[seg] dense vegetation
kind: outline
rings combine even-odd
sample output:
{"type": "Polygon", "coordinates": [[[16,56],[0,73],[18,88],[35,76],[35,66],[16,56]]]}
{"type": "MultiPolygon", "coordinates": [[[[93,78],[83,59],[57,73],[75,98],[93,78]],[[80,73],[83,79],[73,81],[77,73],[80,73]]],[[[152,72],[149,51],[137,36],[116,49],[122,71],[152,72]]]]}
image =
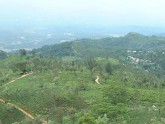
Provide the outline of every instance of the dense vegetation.
{"type": "Polygon", "coordinates": [[[136,33],[130,33],[122,37],[117,37],[98,39],[83,39],[70,42],[66,42],[59,44],[43,46],[42,48],[35,50],[33,50],[37,53],[42,55],[43,56],[74,56],[86,58],[87,57],[109,57],[109,56],[113,57],[126,56],[126,51],[129,50],[140,50],[145,51],[160,50],[164,50],[165,40],[165,38],[164,37],[152,36],[146,36],[136,33]]]}
{"type": "Polygon", "coordinates": [[[5,56],[1,58],[0,63],[0,99],[4,99],[6,103],[0,102],[0,123],[5,124],[15,123],[16,124],[38,124],[46,122],[50,124],[133,124],[152,124],[165,123],[165,72],[164,55],[165,38],[153,36],[149,37],[134,33],[130,33],[124,37],[114,38],[97,39],[93,40],[89,39],[85,39],[77,41],[63,43],[50,46],[46,46],[29,52],[23,49],[19,50],[19,54],[12,54],[8,55],[4,53],[5,56]],[[13,106],[11,106],[7,103],[15,104],[30,113],[36,118],[30,119],[13,106]],[[7,85],[4,85],[12,80],[30,72],[34,72],[32,74],[27,76],[7,85]],[[99,76],[98,83],[95,79],[99,76]]]}

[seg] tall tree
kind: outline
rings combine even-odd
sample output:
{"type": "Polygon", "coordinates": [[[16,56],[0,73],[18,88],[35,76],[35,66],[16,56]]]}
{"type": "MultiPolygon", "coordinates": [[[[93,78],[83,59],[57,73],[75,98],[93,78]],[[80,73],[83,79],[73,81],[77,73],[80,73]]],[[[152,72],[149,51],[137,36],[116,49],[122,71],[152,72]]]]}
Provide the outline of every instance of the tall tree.
{"type": "Polygon", "coordinates": [[[0,59],[5,59],[7,57],[7,53],[1,50],[0,51],[0,59]]]}
{"type": "Polygon", "coordinates": [[[21,56],[25,56],[27,53],[28,52],[24,49],[20,49],[19,52],[19,53],[21,56]]]}

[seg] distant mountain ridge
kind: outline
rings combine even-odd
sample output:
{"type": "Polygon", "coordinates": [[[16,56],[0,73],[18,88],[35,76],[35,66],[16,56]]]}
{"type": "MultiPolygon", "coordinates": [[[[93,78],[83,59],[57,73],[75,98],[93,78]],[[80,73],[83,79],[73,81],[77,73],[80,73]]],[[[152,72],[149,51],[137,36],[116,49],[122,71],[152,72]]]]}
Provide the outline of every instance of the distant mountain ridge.
{"type": "Polygon", "coordinates": [[[31,49],[38,48],[42,47],[43,45],[47,45],[68,41],[72,41],[77,39],[88,38],[96,39],[100,38],[111,37],[118,37],[123,36],[128,33],[132,31],[132,32],[136,32],[147,35],[153,35],[164,36],[165,28],[161,27],[155,27],[135,26],[131,25],[121,26],[101,25],[81,25],[83,24],[75,25],[77,24],[72,25],[64,24],[66,25],[48,24],[40,24],[34,23],[36,24],[32,24],[26,23],[28,24],[23,24],[17,23],[19,24],[8,24],[4,25],[0,24],[0,50],[10,51],[15,50],[17,50],[23,48],[31,50],[31,49]]]}
{"type": "Polygon", "coordinates": [[[38,49],[33,50],[38,54],[40,54],[44,56],[76,56],[80,57],[93,56],[102,56],[106,57],[111,55],[115,52],[117,52],[123,50],[123,51],[130,50],[140,49],[145,50],[165,50],[165,39],[164,37],[156,36],[146,36],[138,33],[132,32],[131,32],[127,34],[127,35],[119,37],[112,37],[97,39],[85,39],[77,40],[69,42],[64,42],[59,44],[49,45],[44,46],[38,49]]]}

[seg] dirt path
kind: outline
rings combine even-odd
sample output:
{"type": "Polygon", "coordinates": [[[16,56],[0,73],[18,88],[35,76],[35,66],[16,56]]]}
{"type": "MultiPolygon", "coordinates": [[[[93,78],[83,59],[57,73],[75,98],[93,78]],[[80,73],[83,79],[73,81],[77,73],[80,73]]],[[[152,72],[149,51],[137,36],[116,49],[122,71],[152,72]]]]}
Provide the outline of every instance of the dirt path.
{"type": "Polygon", "coordinates": [[[1,104],[2,103],[4,103],[6,102],[2,99],[0,99],[1,104]]]}
{"type": "Polygon", "coordinates": [[[25,74],[20,77],[15,79],[16,80],[13,80],[1,86],[0,87],[0,88],[10,84],[13,83],[18,80],[32,74],[34,72],[30,72],[30,73],[25,74]]]}
{"type": "MultiPolygon", "coordinates": [[[[30,119],[34,119],[34,116],[25,110],[21,108],[15,104],[9,102],[5,102],[5,100],[1,99],[0,98],[0,103],[3,103],[8,105],[13,106],[20,111],[25,115],[29,117],[30,119]]],[[[25,77],[30,75],[34,73],[32,72],[25,74],[20,77],[5,84],[1,86],[0,87],[3,87],[12,83],[13,83],[18,80],[25,77]]],[[[44,123],[42,124],[46,124],[48,123],[44,120],[42,119],[40,120],[44,123]]]]}
{"type": "Polygon", "coordinates": [[[96,76],[96,78],[95,82],[98,84],[100,84],[99,81],[99,76],[96,76]]]}
{"type": "Polygon", "coordinates": [[[33,118],[32,114],[29,113],[16,105],[11,103],[7,103],[8,105],[13,106],[20,111],[25,115],[32,119],[34,119],[34,116],[33,118]]]}
{"type": "MultiPolygon", "coordinates": [[[[0,99],[0,102],[6,104],[11,105],[9,106],[13,106],[20,111],[25,115],[32,119],[34,119],[34,117],[29,113],[16,105],[12,103],[6,102],[4,101],[6,100],[0,99]]],[[[33,73],[31,72],[26,74],[25,74],[20,77],[5,84],[1,86],[0,87],[3,87],[10,84],[15,82],[16,81],[29,75],[33,73]]]]}
{"type": "Polygon", "coordinates": [[[2,99],[0,99],[0,102],[8,105],[13,106],[20,111],[25,115],[32,119],[34,119],[34,117],[29,113],[16,105],[12,103],[7,102],[9,103],[6,102],[2,99]]]}

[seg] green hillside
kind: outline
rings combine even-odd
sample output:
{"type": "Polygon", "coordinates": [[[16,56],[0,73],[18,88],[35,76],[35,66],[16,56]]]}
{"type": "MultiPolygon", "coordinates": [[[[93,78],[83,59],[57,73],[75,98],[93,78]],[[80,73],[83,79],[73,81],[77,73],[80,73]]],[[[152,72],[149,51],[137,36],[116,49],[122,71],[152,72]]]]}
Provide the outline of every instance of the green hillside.
{"type": "Polygon", "coordinates": [[[165,58],[164,49],[164,38],[152,36],[151,37],[133,33],[131,33],[123,37],[116,38],[92,39],[84,39],[77,41],[63,43],[44,47],[28,52],[25,50],[20,50],[18,54],[9,54],[0,60],[0,113],[0,123],[5,124],[70,124],[153,124],[165,124],[165,66],[164,62],[165,58]],[[25,115],[19,108],[20,108],[31,115],[32,117],[25,115]]]}
{"type": "Polygon", "coordinates": [[[165,39],[164,37],[152,36],[146,36],[136,33],[130,33],[122,37],[113,38],[93,39],[85,39],[77,40],[70,42],[66,42],[59,44],[51,45],[47,46],[43,46],[42,48],[34,50],[37,53],[42,55],[43,56],[74,56],[86,58],[87,57],[110,57],[108,56],[115,57],[120,57],[124,55],[126,50],[146,50],[144,51],[151,50],[164,50],[165,48],[165,39]]]}

